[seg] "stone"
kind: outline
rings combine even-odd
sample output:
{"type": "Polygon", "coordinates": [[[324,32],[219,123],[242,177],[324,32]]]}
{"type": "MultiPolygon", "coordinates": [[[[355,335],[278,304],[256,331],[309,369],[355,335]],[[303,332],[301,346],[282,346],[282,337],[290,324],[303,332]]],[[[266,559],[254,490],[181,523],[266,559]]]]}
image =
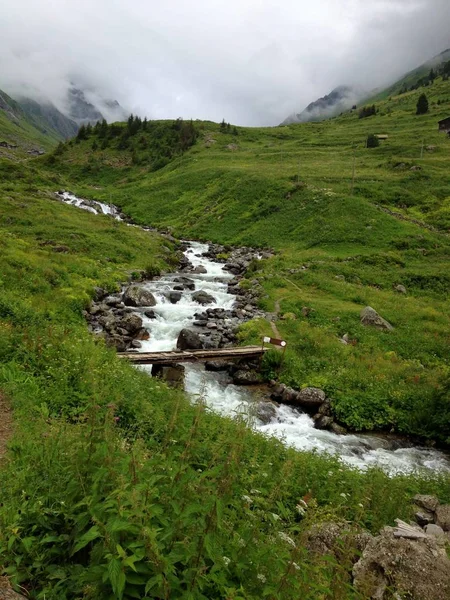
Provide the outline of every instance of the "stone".
{"type": "Polygon", "coordinates": [[[307,387],[295,392],[293,396],[291,401],[296,405],[300,407],[307,412],[315,413],[320,406],[325,402],[326,396],[325,392],[319,388],[307,387]]]}
{"type": "Polygon", "coordinates": [[[169,291],[166,295],[167,299],[171,302],[169,303],[176,304],[181,299],[182,295],[183,294],[179,291],[169,291]]]}
{"type": "Polygon", "coordinates": [[[179,364],[161,365],[153,365],[151,373],[153,377],[157,377],[163,380],[171,387],[182,388],[184,383],[185,367],[179,364]]]}
{"type": "Polygon", "coordinates": [[[174,292],[175,291],[184,291],[184,289],[185,289],[183,285],[178,285],[178,284],[173,287],[174,292]]]}
{"type": "Polygon", "coordinates": [[[104,303],[109,306],[116,307],[122,305],[122,302],[120,297],[111,295],[112,296],[108,296],[104,299],[104,303]]]}
{"type": "Polygon", "coordinates": [[[135,284],[128,287],[125,291],[123,295],[123,301],[125,305],[130,306],[139,307],[150,306],[155,306],[157,302],[153,294],[149,291],[138,285],[135,284]]]}
{"type": "Polygon", "coordinates": [[[0,576],[0,600],[26,600],[26,597],[14,591],[7,577],[0,576]]]}
{"type": "Polygon", "coordinates": [[[134,314],[129,314],[120,320],[120,326],[131,334],[137,333],[141,329],[143,324],[142,320],[138,315],[134,314]]]}
{"type": "Polygon", "coordinates": [[[407,293],[406,287],[400,284],[395,286],[394,290],[398,292],[398,293],[405,294],[407,293]]]}
{"type": "Polygon", "coordinates": [[[190,329],[185,328],[181,330],[177,340],[177,349],[183,350],[196,349],[202,349],[204,346],[201,338],[199,334],[194,331],[190,329]]]}
{"type": "Polygon", "coordinates": [[[104,298],[106,294],[106,292],[103,288],[96,286],[94,289],[93,299],[98,302],[104,298]]]}
{"type": "Polygon", "coordinates": [[[207,269],[202,265],[197,265],[192,271],[192,273],[199,274],[205,274],[207,273],[207,269]]]}
{"type": "Polygon", "coordinates": [[[176,276],[173,281],[182,285],[184,289],[195,290],[195,281],[187,277],[181,276],[176,276]]]}
{"type": "Polygon", "coordinates": [[[277,412],[276,407],[273,403],[266,401],[262,401],[257,403],[254,412],[254,416],[265,425],[275,420],[276,420],[276,416],[277,412]]]}
{"type": "Polygon", "coordinates": [[[436,524],[440,526],[445,531],[450,531],[450,505],[439,505],[436,509],[436,524]]]}
{"type": "Polygon", "coordinates": [[[316,429],[325,430],[330,428],[333,423],[333,417],[324,415],[317,414],[314,418],[314,426],[316,429]]]}
{"type": "Polygon", "coordinates": [[[208,323],[208,321],[206,320],[197,320],[193,322],[193,325],[199,327],[206,327],[206,326],[208,323]]]}
{"type": "Polygon", "coordinates": [[[150,333],[147,329],[143,328],[142,328],[135,334],[134,335],[135,339],[138,340],[146,341],[146,340],[150,339],[150,333]]]}
{"type": "Polygon", "coordinates": [[[151,319],[155,319],[156,317],[156,313],[152,310],[146,310],[145,312],[144,310],[144,314],[147,318],[151,319]]]}
{"type": "Polygon", "coordinates": [[[445,533],[442,527],[432,523],[425,525],[425,531],[427,535],[438,537],[442,537],[441,538],[445,536],[445,533]]]}
{"type": "Polygon", "coordinates": [[[430,512],[435,512],[439,504],[439,501],[437,497],[433,495],[429,495],[417,494],[413,499],[414,503],[419,506],[430,512]]]}
{"type": "Polygon", "coordinates": [[[415,514],[415,519],[418,524],[422,527],[426,526],[426,525],[434,523],[434,514],[431,512],[424,510],[420,510],[422,511],[417,511],[415,514]]]}
{"type": "Polygon", "coordinates": [[[386,330],[391,331],[395,328],[387,321],[383,318],[371,307],[367,306],[361,311],[360,316],[361,323],[366,326],[371,326],[382,330],[386,330]]]}
{"type": "Polygon", "coordinates": [[[205,370],[208,371],[218,372],[221,371],[227,371],[231,364],[223,361],[207,361],[205,364],[205,370]]]}
{"type": "Polygon", "coordinates": [[[131,343],[131,347],[137,349],[141,348],[142,346],[142,344],[137,340],[133,340],[131,343]]]}
{"type": "Polygon", "coordinates": [[[281,317],[282,320],[296,320],[296,318],[297,318],[295,314],[291,312],[286,312],[288,313],[284,313],[281,317]]]}
{"type": "Polygon", "coordinates": [[[341,563],[350,563],[350,566],[356,563],[364,550],[372,539],[371,534],[356,527],[352,526],[345,522],[339,522],[326,521],[312,525],[305,535],[304,546],[309,553],[320,556],[331,555],[341,563]]]}
{"type": "Polygon", "coordinates": [[[202,290],[193,293],[192,295],[192,299],[202,305],[213,304],[211,303],[216,303],[216,301],[214,297],[206,292],[202,290]]]}
{"type": "Polygon", "coordinates": [[[255,385],[261,383],[261,376],[257,373],[253,371],[238,370],[233,376],[233,383],[237,385],[255,385]]]}
{"type": "Polygon", "coordinates": [[[450,561],[445,552],[433,537],[425,535],[422,539],[416,540],[399,537],[395,537],[393,528],[385,527],[379,536],[371,539],[366,546],[360,559],[353,567],[353,582],[356,589],[365,598],[384,600],[395,597],[395,594],[415,600],[442,600],[450,597],[450,561]]]}
{"type": "Polygon", "coordinates": [[[346,435],[347,433],[347,429],[344,427],[335,422],[333,422],[330,426],[330,430],[334,433],[338,435],[346,435]]]}
{"type": "Polygon", "coordinates": [[[308,317],[311,313],[314,310],[310,307],[304,306],[303,308],[302,306],[301,312],[304,317],[308,317]]]}

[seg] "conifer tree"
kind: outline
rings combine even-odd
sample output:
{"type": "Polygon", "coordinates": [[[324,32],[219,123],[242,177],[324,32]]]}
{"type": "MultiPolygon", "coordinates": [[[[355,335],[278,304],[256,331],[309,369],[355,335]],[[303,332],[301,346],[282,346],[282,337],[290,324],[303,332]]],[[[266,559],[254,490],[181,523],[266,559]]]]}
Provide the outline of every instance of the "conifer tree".
{"type": "Polygon", "coordinates": [[[427,113],[429,109],[429,105],[427,97],[423,92],[419,97],[416,107],[416,115],[420,115],[425,114],[427,113]]]}

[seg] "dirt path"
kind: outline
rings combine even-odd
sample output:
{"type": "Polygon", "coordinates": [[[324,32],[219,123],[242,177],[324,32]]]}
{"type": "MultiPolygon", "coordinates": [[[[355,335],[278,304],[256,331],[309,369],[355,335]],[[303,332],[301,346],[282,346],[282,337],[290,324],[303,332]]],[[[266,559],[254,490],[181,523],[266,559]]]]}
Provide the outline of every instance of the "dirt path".
{"type": "Polygon", "coordinates": [[[5,456],[7,444],[12,435],[12,418],[11,409],[4,395],[0,391],[0,467],[5,456]]]}
{"type": "MultiPolygon", "coordinates": [[[[271,321],[270,323],[273,333],[276,338],[281,339],[281,335],[274,321],[271,321]]],[[[282,299],[283,298],[280,299],[275,301],[274,310],[274,312],[277,317],[278,318],[280,311],[280,303],[282,299]]]]}

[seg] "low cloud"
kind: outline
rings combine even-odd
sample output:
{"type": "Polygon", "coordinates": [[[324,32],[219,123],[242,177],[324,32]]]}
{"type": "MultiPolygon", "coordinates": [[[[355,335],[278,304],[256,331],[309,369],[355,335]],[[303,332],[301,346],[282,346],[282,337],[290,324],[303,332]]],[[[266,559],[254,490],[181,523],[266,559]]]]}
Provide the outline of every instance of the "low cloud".
{"type": "Polygon", "coordinates": [[[10,93],[50,99],[63,111],[67,110],[67,90],[72,82],[101,99],[116,99],[125,109],[153,118],[196,118],[228,121],[244,125],[274,125],[340,85],[354,85],[368,89],[384,85],[450,46],[450,2],[446,0],[301,0],[277,3],[272,0],[210,0],[168,0],[164,3],[145,0],[98,0],[91,2],[84,0],[18,0],[0,10],[0,34],[2,41],[0,64],[0,88],[10,93]]]}

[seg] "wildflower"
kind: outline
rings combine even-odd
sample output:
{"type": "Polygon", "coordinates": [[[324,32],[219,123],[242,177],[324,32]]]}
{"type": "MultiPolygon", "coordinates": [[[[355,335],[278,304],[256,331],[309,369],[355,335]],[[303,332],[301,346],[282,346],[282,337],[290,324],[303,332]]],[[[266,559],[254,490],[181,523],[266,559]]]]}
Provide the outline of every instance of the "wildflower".
{"type": "Polygon", "coordinates": [[[202,473],[202,469],[198,468],[200,469],[197,469],[197,472],[202,473]]]}
{"type": "Polygon", "coordinates": [[[224,555],[222,559],[225,566],[228,566],[230,564],[231,560],[231,559],[225,556],[224,555]]]}
{"type": "Polygon", "coordinates": [[[333,475],[333,471],[328,471],[328,475],[331,476],[333,475]]]}
{"type": "Polygon", "coordinates": [[[242,497],[242,501],[243,500],[249,504],[250,504],[254,501],[247,495],[243,495],[242,497]]]}
{"type": "Polygon", "coordinates": [[[306,512],[305,508],[299,504],[297,504],[296,507],[296,509],[299,514],[299,515],[304,516],[306,512]]]}
{"type": "Polygon", "coordinates": [[[294,562],[292,564],[295,570],[300,570],[300,568],[298,564],[294,562]]]}
{"type": "Polygon", "coordinates": [[[268,478],[268,475],[265,471],[264,473],[263,471],[262,476],[266,478],[267,476],[268,478]]]}
{"type": "Polygon", "coordinates": [[[299,501],[299,505],[303,507],[305,509],[309,508],[308,507],[307,502],[306,504],[305,500],[301,499],[299,501]]]}
{"type": "Polygon", "coordinates": [[[257,494],[261,494],[261,491],[256,489],[252,489],[251,488],[250,493],[257,495],[257,494]]]}
{"type": "Polygon", "coordinates": [[[275,513],[271,513],[271,514],[274,519],[274,520],[278,521],[276,520],[280,520],[281,517],[277,514],[275,513]]]}
{"type": "Polygon", "coordinates": [[[267,582],[266,581],[266,577],[262,573],[258,573],[257,575],[257,579],[263,583],[267,582]]]}
{"type": "Polygon", "coordinates": [[[345,493],[341,493],[340,496],[345,499],[347,498],[347,494],[345,493]]]}
{"type": "Polygon", "coordinates": [[[364,508],[364,505],[362,503],[358,503],[358,506],[362,508],[364,508]]]}
{"type": "Polygon", "coordinates": [[[296,545],[293,539],[286,534],[287,533],[280,531],[282,532],[278,532],[278,535],[280,539],[281,539],[290,545],[295,548],[296,546],[296,545]]]}
{"type": "Polygon", "coordinates": [[[239,538],[238,543],[239,546],[241,547],[245,547],[246,545],[245,541],[241,538],[239,538]]]}

